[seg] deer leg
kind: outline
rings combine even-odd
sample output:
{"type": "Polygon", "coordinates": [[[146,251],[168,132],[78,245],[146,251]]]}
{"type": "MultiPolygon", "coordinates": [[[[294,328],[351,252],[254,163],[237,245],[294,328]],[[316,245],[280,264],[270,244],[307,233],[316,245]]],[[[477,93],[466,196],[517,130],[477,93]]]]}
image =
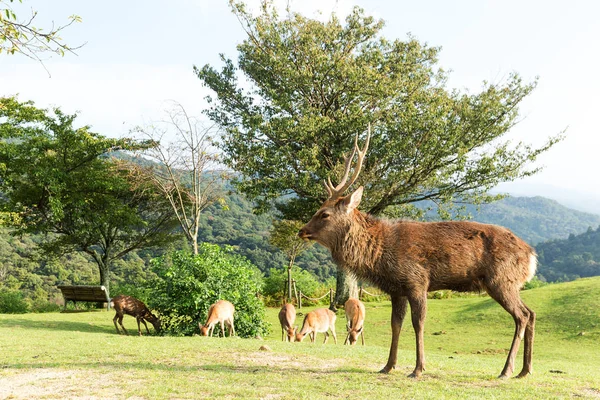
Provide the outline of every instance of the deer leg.
{"type": "Polygon", "coordinates": [[[324,333],[325,336],[323,344],[326,344],[328,340],[329,334],[326,330],[324,333]]]}
{"type": "Polygon", "coordinates": [[[334,343],[337,345],[337,338],[335,330],[335,326],[333,325],[331,325],[330,328],[331,333],[334,339],[334,343]]]}
{"type": "MultiPolygon", "coordinates": [[[[515,322],[515,332],[509,353],[504,367],[499,378],[507,378],[512,375],[514,368],[514,362],[522,339],[524,338],[526,329],[529,323],[530,313],[520,299],[518,289],[507,291],[500,288],[488,288],[488,292],[513,318],[515,322]]],[[[532,351],[531,346],[528,346],[528,351],[532,351]]],[[[528,357],[526,351],[524,357],[528,357]]],[[[528,344],[531,341],[527,340],[528,344]]]]}
{"type": "Polygon", "coordinates": [[[532,363],[532,359],[534,336],[536,315],[534,311],[533,311],[523,303],[524,307],[528,310],[529,314],[529,319],[526,326],[525,331],[524,344],[523,363],[523,367],[521,371],[517,376],[517,378],[522,378],[532,373],[533,372],[532,363]]]}
{"type": "Polygon", "coordinates": [[[224,320],[222,320],[220,321],[221,333],[221,337],[225,338],[225,325],[224,320]]]}
{"type": "Polygon", "coordinates": [[[363,347],[365,345],[364,332],[364,324],[363,327],[361,331],[361,335],[362,343],[363,347]]]}
{"type": "MultiPolygon", "coordinates": [[[[146,329],[148,335],[150,334],[147,324],[144,318],[141,318],[141,321],[144,325],[146,329]]],[[[141,336],[141,333],[140,334],[141,336]]]]}
{"type": "Polygon", "coordinates": [[[122,322],[123,320],[123,315],[120,315],[118,319],[119,324],[125,333],[127,335],[128,335],[128,331],[125,328],[122,322]]]}
{"type": "Polygon", "coordinates": [[[347,345],[349,340],[350,332],[348,332],[345,340],[344,345],[347,345]]]}
{"type": "Polygon", "coordinates": [[[426,314],[427,299],[426,294],[415,297],[410,297],[409,301],[411,309],[412,324],[415,332],[416,342],[416,365],[414,370],[408,377],[419,378],[425,369],[424,338],[424,325],[426,314]]]}
{"type": "Polygon", "coordinates": [[[232,335],[235,336],[235,332],[234,323],[233,317],[229,320],[230,328],[230,338],[232,335]]]}
{"type": "Polygon", "coordinates": [[[392,314],[391,318],[392,336],[392,341],[389,356],[387,363],[380,372],[383,373],[389,373],[396,366],[397,358],[397,353],[399,337],[406,311],[407,299],[405,296],[393,295],[391,299],[392,301],[392,314]]]}
{"type": "Polygon", "coordinates": [[[113,319],[113,322],[115,327],[118,334],[122,334],[121,333],[119,329],[117,324],[117,320],[119,317],[118,312],[113,319]]]}

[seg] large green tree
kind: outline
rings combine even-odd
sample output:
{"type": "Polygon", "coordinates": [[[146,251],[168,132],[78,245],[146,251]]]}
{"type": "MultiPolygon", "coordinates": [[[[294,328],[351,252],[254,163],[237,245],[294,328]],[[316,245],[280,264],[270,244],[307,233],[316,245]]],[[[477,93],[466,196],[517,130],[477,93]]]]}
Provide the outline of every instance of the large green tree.
{"type": "MultiPolygon", "coordinates": [[[[331,176],[335,181],[343,168],[344,154],[351,152],[355,135],[365,131],[369,123],[373,128],[370,148],[357,184],[366,186],[363,208],[371,214],[412,215],[415,211],[414,202],[431,200],[438,205],[441,216],[448,217],[457,204],[486,202],[495,199],[487,191],[500,183],[532,175],[539,170],[530,164],[562,137],[557,134],[537,149],[522,143],[513,144],[502,137],[518,122],[519,104],[534,89],[536,82],[526,83],[514,72],[502,83],[484,83],[480,93],[467,93],[447,88],[447,73],[437,66],[440,48],[428,46],[411,37],[407,41],[386,39],[379,34],[385,23],[368,16],[358,7],[342,22],[334,15],[325,23],[289,11],[282,19],[271,1],[264,1],[260,15],[254,16],[240,3],[231,3],[233,11],[247,31],[247,37],[238,47],[237,64],[222,54],[223,68],[219,70],[212,66],[194,67],[197,75],[215,94],[208,97],[210,118],[223,128],[224,136],[221,145],[226,163],[241,174],[236,183],[239,190],[255,201],[259,210],[266,210],[275,200],[285,218],[307,220],[327,196],[322,187],[323,180],[331,176]]],[[[346,277],[338,274],[338,302],[348,295],[339,289],[346,277]]]]}
{"type": "Polygon", "coordinates": [[[47,238],[40,247],[47,253],[59,254],[77,251],[88,254],[98,265],[101,285],[110,288],[110,264],[136,249],[161,245],[176,238],[171,233],[177,223],[174,219],[169,204],[148,185],[131,185],[127,178],[113,163],[110,154],[118,150],[135,150],[145,145],[128,139],[111,139],[92,132],[87,126],[74,128],[75,115],[68,115],[56,108],[52,112],[36,108],[32,102],[22,102],[10,97],[0,99],[0,190],[3,195],[1,203],[3,209],[17,215],[9,220],[18,233],[48,233],[47,238]]]}

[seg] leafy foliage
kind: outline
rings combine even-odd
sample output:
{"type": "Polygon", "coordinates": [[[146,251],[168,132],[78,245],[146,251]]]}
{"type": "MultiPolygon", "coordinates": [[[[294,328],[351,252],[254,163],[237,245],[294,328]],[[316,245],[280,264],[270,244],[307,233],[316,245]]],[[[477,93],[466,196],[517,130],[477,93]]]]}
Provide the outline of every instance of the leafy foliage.
{"type": "MultiPolygon", "coordinates": [[[[75,15],[69,16],[69,22],[63,25],[53,26],[47,31],[35,26],[35,20],[37,16],[37,11],[32,11],[31,16],[25,20],[19,19],[12,5],[16,0],[0,0],[0,54],[5,53],[10,55],[17,54],[22,54],[28,57],[36,60],[42,62],[39,54],[44,53],[52,53],[64,56],[65,52],[69,52],[73,53],[81,46],[71,46],[65,43],[60,36],[61,32],[74,23],[81,22],[81,17],[75,15]]],[[[18,0],[18,3],[22,3],[22,0],[18,0]]]]}
{"type": "Polygon", "coordinates": [[[587,231],[579,235],[570,234],[568,239],[550,241],[538,244],[536,247],[539,263],[538,276],[550,282],[563,281],[568,281],[583,277],[600,276],[600,225],[595,231],[590,227],[587,231]]]}
{"type": "Polygon", "coordinates": [[[133,188],[123,174],[119,173],[108,156],[112,151],[137,149],[145,145],[128,139],[109,139],[91,131],[88,126],[74,128],[76,115],[66,115],[58,108],[50,112],[35,107],[32,102],[21,103],[15,98],[0,98],[0,188],[4,195],[0,204],[4,210],[17,214],[19,218],[13,220],[16,233],[43,233],[48,235],[40,246],[49,255],[63,254],[78,251],[87,253],[97,264],[100,272],[100,283],[109,289],[110,281],[110,264],[134,250],[169,243],[177,237],[170,234],[175,225],[168,205],[146,185],[133,188]]]}
{"type": "Polygon", "coordinates": [[[407,41],[389,40],[380,35],[384,22],[365,15],[362,9],[356,7],[343,24],[334,14],[326,23],[291,12],[282,18],[271,1],[265,1],[260,14],[255,17],[240,3],[232,3],[232,10],[243,24],[248,36],[238,47],[238,64],[222,55],[223,66],[220,71],[209,65],[194,68],[197,75],[215,94],[208,97],[211,107],[206,114],[224,129],[224,137],[220,145],[225,155],[225,162],[243,176],[235,182],[237,188],[257,204],[258,210],[264,211],[284,195],[295,194],[277,205],[287,219],[307,220],[324,199],[323,180],[338,173],[353,144],[354,135],[372,124],[374,131],[367,159],[357,183],[366,186],[364,208],[371,213],[380,214],[389,207],[400,206],[426,199],[436,200],[443,214],[457,202],[479,203],[496,199],[486,192],[499,183],[534,174],[538,169],[529,167],[530,163],[560,139],[560,135],[549,139],[546,144],[536,149],[524,144],[514,145],[501,139],[517,121],[519,104],[535,88],[535,83],[523,83],[518,74],[512,74],[504,84],[484,83],[480,93],[468,94],[446,88],[447,74],[437,67],[439,48],[426,46],[410,36],[407,41]],[[237,81],[240,74],[246,78],[243,84],[237,81]]]}
{"type": "Polygon", "coordinates": [[[0,289],[0,313],[13,314],[20,314],[28,312],[29,308],[27,303],[25,300],[22,292],[15,290],[0,289]]]}
{"type": "Polygon", "coordinates": [[[222,248],[218,246],[204,243],[199,246],[199,251],[196,256],[186,252],[176,252],[168,256],[153,260],[152,267],[158,277],[149,286],[152,290],[152,297],[148,299],[148,306],[157,310],[160,314],[164,330],[168,333],[176,335],[190,335],[198,332],[198,323],[205,323],[210,305],[221,299],[227,300],[234,304],[236,311],[234,315],[236,333],[243,337],[263,336],[268,332],[268,326],[264,320],[264,306],[257,295],[261,291],[262,277],[259,270],[244,258],[234,253],[231,248],[222,248]]]}

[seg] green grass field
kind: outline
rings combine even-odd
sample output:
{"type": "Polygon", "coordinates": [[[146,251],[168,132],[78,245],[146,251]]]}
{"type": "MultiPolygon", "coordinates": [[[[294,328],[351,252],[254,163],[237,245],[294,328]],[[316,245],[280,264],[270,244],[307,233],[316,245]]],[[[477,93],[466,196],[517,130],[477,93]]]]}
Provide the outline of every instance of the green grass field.
{"type": "MultiPolygon", "coordinates": [[[[337,319],[338,344],[334,346],[332,338],[323,346],[323,334],[318,335],[316,343],[282,343],[276,309],[267,310],[273,330],[264,340],[232,338],[133,336],[117,336],[112,322],[113,312],[99,311],[75,313],[0,315],[0,398],[111,398],[154,399],[177,398],[253,398],[276,399],[367,398],[462,399],[600,398],[600,278],[592,278],[521,292],[525,302],[538,314],[534,355],[534,375],[524,379],[496,380],[503,366],[514,329],[512,318],[489,297],[468,297],[429,301],[425,335],[426,371],[420,380],[406,378],[414,367],[415,355],[414,335],[408,317],[401,336],[398,368],[387,376],[376,372],[387,362],[390,338],[390,302],[368,303],[365,330],[366,346],[342,346],[345,336],[345,319],[341,310],[337,319]],[[258,350],[263,345],[271,350],[258,350]]],[[[135,318],[126,316],[124,323],[131,333],[136,331],[135,318]]],[[[522,366],[520,352],[515,373],[522,366]]]]}

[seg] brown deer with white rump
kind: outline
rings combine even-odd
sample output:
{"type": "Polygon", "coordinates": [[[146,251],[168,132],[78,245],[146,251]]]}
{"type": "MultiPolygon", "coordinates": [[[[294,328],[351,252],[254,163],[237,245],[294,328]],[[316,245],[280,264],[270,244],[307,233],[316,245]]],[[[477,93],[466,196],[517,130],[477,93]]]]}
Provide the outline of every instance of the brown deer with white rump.
{"type": "Polygon", "coordinates": [[[355,298],[351,298],[346,301],[344,306],[347,323],[347,327],[348,333],[344,344],[354,345],[358,340],[358,336],[361,336],[363,346],[365,345],[364,334],[364,322],[366,313],[364,304],[359,300],[355,298]]]}
{"type": "Polygon", "coordinates": [[[278,315],[282,330],[282,341],[293,342],[296,332],[296,328],[293,326],[296,318],[296,310],[293,304],[287,303],[282,306],[282,307],[278,315]]]}
{"type": "Polygon", "coordinates": [[[308,223],[298,233],[301,238],[314,240],[329,249],[338,267],[353,274],[361,280],[370,281],[392,297],[392,341],[388,360],[381,372],[386,373],[396,366],[398,341],[408,301],[410,305],[412,321],[416,336],[416,366],[410,377],[420,377],[425,366],[424,347],[424,324],[426,313],[427,292],[444,289],[460,291],[484,290],[513,317],[516,327],[510,350],[500,378],[507,378],[513,373],[515,360],[520,343],[524,339],[523,368],[517,377],[525,377],[532,372],[532,357],[535,321],[535,314],[520,298],[520,288],[535,275],[536,267],[536,254],[530,246],[507,229],[499,226],[464,221],[446,222],[421,222],[380,219],[357,210],[363,193],[363,186],[348,196],[342,196],[358,177],[370,139],[370,128],[364,149],[359,150],[356,137],[353,153],[345,159],[345,172],[341,183],[334,188],[329,179],[325,184],[329,197],[308,223]],[[358,152],[357,163],[352,176],[348,182],[351,161],[358,152]]]}
{"type": "Polygon", "coordinates": [[[231,302],[224,300],[220,300],[209,307],[208,316],[205,325],[199,324],[200,331],[202,336],[213,336],[214,328],[217,323],[220,323],[222,337],[225,337],[225,324],[229,329],[230,337],[235,335],[234,322],[234,316],[235,308],[231,302]]]}
{"type": "Polygon", "coordinates": [[[161,330],[161,321],[153,314],[150,311],[143,302],[133,297],[124,295],[119,295],[111,299],[111,305],[117,313],[113,319],[113,320],[117,333],[121,333],[117,325],[117,319],[124,333],[128,335],[128,332],[123,325],[122,321],[123,321],[124,314],[130,315],[136,318],[138,327],[138,332],[139,336],[142,336],[140,321],[144,324],[148,334],[150,334],[146,321],[150,322],[154,327],[157,332],[161,330]]]}
{"type": "Polygon", "coordinates": [[[325,334],[324,344],[327,342],[329,335],[327,331],[330,330],[334,339],[334,343],[337,344],[337,339],[335,331],[335,326],[336,316],[334,312],[325,308],[320,308],[306,314],[302,328],[296,335],[296,341],[301,342],[308,333],[312,342],[315,343],[316,338],[316,334],[321,332],[325,334]]]}

